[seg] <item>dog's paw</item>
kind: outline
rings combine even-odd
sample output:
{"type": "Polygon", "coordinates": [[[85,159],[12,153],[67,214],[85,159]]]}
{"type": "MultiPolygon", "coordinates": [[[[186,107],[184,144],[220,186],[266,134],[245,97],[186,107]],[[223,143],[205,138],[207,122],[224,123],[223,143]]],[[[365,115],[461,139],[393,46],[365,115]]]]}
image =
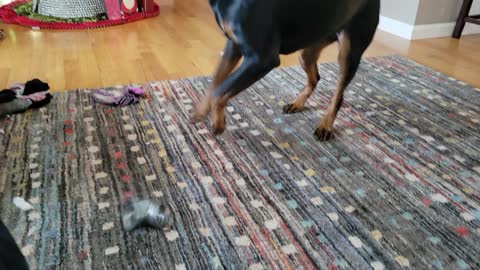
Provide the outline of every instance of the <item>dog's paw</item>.
{"type": "Polygon", "coordinates": [[[225,120],[222,122],[218,122],[220,121],[215,122],[212,124],[213,134],[215,135],[219,135],[223,134],[226,129],[226,122],[225,120]]]}
{"type": "Polygon", "coordinates": [[[315,136],[318,140],[323,141],[327,141],[332,139],[333,137],[333,130],[329,130],[324,128],[319,128],[321,127],[317,128],[315,132],[315,136]]]}
{"type": "Polygon", "coordinates": [[[198,112],[194,112],[194,113],[190,115],[190,123],[193,124],[203,121],[207,118],[207,116],[199,113],[198,112]]]}
{"type": "Polygon", "coordinates": [[[302,112],[305,109],[302,107],[300,107],[295,104],[296,103],[290,103],[292,104],[287,104],[287,105],[283,107],[283,112],[286,114],[290,114],[302,112]]]}

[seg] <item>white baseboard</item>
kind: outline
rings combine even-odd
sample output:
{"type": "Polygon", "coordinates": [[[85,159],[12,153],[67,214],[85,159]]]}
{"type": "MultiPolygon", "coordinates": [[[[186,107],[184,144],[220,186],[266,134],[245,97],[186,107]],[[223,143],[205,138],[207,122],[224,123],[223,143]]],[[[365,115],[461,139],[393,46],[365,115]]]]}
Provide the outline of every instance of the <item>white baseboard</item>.
{"type": "MultiPolygon", "coordinates": [[[[412,40],[431,38],[450,37],[453,33],[456,23],[452,22],[453,23],[441,23],[437,24],[419,25],[415,26],[412,35],[412,40]]],[[[463,31],[462,35],[480,34],[480,25],[476,25],[467,23],[463,31]]]]}
{"type": "MultiPolygon", "coordinates": [[[[382,16],[380,16],[380,23],[378,28],[384,31],[401,37],[410,40],[414,40],[432,38],[446,37],[450,37],[452,34],[455,26],[455,22],[447,23],[443,23],[422,25],[418,25],[414,26],[397,20],[382,16]]],[[[463,35],[480,34],[480,25],[476,25],[467,23],[463,32],[463,35]]]]}
{"type": "Polygon", "coordinates": [[[390,18],[384,16],[380,16],[380,20],[378,28],[379,29],[384,31],[406,39],[411,40],[413,31],[413,26],[403,22],[390,18]]]}

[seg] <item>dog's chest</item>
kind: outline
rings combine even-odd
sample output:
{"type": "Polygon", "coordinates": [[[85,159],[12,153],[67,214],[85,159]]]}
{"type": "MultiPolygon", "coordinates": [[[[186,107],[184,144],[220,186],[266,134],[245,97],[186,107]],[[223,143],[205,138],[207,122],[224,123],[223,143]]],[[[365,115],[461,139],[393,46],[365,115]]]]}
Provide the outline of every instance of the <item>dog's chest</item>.
{"type": "Polygon", "coordinates": [[[239,15],[242,13],[241,8],[240,2],[237,0],[226,0],[220,1],[214,0],[210,0],[210,4],[215,17],[217,23],[222,32],[231,40],[236,41],[236,37],[234,33],[232,18],[238,19],[239,15]]]}
{"type": "Polygon", "coordinates": [[[215,14],[215,15],[217,22],[218,25],[224,34],[230,39],[234,41],[236,41],[236,39],[231,23],[225,18],[220,15],[222,14],[215,14]]]}

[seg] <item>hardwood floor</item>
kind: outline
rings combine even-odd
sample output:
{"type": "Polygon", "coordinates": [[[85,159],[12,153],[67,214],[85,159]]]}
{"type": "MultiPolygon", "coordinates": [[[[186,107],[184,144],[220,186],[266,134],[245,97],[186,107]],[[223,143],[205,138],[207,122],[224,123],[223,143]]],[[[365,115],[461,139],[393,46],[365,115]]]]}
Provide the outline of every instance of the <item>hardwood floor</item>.
{"type": "MultiPolygon", "coordinates": [[[[155,18],[121,26],[83,31],[34,31],[24,27],[7,25],[0,23],[0,27],[5,29],[7,36],[5,40],[0,42],[0,88],[14,82],[22,82],[34,78],[39,78],[48,82],[54,91],[62,91],[67,89],[88,88],[170,79],[200,75],[209,75],[214,69],[225,39],[216,25],[207,0],[160,0],[161,14],[155,18]]],[[[480,51],[478,47],[480,43],[480,35],[465,36],[458,40],[447,38],[424,40],[410,42],[386,33],[378,31],[374,42],[365,55],[365,57],[395,54],[403,55],[420,63],[480,88],[480,51]]],[[[337,53],[337,46],[329,46],[322,55],[320,62],[336,61],[337,53]]],[[[282,57],[282,65],[297,65],[297,54],[282,57]]]]}

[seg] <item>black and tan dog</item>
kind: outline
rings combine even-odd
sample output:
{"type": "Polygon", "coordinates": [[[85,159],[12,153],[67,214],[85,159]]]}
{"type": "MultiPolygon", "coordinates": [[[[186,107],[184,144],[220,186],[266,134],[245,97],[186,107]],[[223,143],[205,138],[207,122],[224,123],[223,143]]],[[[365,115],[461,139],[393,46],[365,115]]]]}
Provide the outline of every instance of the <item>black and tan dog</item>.
{"type": "Polygon", "coordinates": [[[225,129],[225,118],[224,109],[230,99],[250,86],[280,64],[279,55],[292,53],[301,50],[300,62],[308,77],[305,88],[296,99],[282,109],[287,113],[295,113],[301,111],[320,79],[317,68],[317,61],[323,48],[336,41],[339,43],[339,59],[340,71],[336,93],[333,98],[324,117],[319,124],[314,135],[320,140],[332,139],[334,120],[342,104],[344,91],[354,77],[363,54],[372,41],[379,19],[380,0],[210,0],[217,22],[228,38],[221,61],[214,75],[214,79],[206,94],[197,106],[196,110],[192,116],[192,122],[197,122],[205,119],[212,111],[214,134],[221,134],[225,129]],[[233,72],[242,57],[244,62],[233,72]]]}

